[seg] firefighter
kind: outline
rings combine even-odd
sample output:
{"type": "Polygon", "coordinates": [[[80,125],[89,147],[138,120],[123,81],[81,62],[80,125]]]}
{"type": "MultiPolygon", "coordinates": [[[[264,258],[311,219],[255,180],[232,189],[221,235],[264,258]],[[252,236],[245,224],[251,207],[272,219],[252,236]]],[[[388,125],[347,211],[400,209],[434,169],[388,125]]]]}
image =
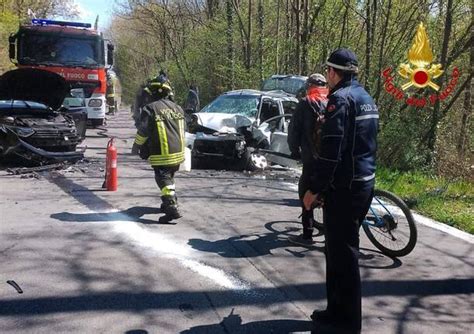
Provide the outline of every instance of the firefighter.
{"type": "Polygon", "coordinates": [[[314,243],[312,235],[313,235],[314,219],[313,210],[305,210],[303,203],[303,198],[310,185],[312,169],[317,155],[317,132],[323,116],[323,112],[326,107],[328,90],[326,87],[326,78],[321,74],[317,73],[309,76],[306,82],[307,91],[305,97],[299,102],[295,111],[291,119],[288,131],[288,143],[292,158],[297,159],[301,158],[303,165],[302,173],[299,180],[298,189],[299,198],[301,202],[302,210],[302,217],[303,233],[295,237],[289,237],[289,241],[296,244],[304,246],[310,246],[314,243]]]}
{"type": "Polygon", "coordinates": [[[113,115],[114,115],[116,111],[116,95],[115,97],[116,89],[116,82],[117,78],[116,78],[115,74],[110,71],[107,72],[106,94],[106,99],[109,110],[106,114],[113,115]]]}
{"type": "MultiPolygon", "coordinates": [[[[134,121],[135,125],[135,126],[138,130],[138,125],[140,118],[141,111],[144,106],[152,102],[153,102],[153,97],[147,83],[146,85],[141,85],[136,95],[132,110],[132,117],[134,121]]],[[[133,154],[133,149],[132,152],[133,154]]]]}
{"type": "MultiPolygon", "coordinates": [[[[139,121],[142,108],[146,105],[154,101],[155,98],[152,93],[152,84],[155,82],[167,83],[165,84],[171,88],[170,92],[168,96],[168,100],[174,101],[174,95],[172,87],[167,75],[164,70],[160,70],[159,74],[155,77],[151,79],[147,80],[146,84],[141,85],[136,95],[134,103],[132,107],[132,117],[135,123],[135,127],[139,128],[137,125],[139,121]]],[[[131,153],[136,153],[134,148],[131,153]]]]}
{"type": "Polygon", "coordinates": [[[378,129],[378,110],[372,98],[357,80],[358,64],[355,54],[347,49],[338,49],[331,54],[326,63],[326,76],[329,88],[328,104],[325,113],[325,121],[322,127],[320,153],[314,164],[314,177],[303,199],[306,210],[323,201],[323,210],[325,230],[326,283],[327,297],[327,309],[323,311],[314,311],[311,317],[319,328],[347,333],[361,333],[361,283],[358,260],[359,252],[359,227],[369,208],[372,199],[375,180],[376,140],[378,129]]]}
{"type": "Polygon", "coordinates": [[[148,159],[151,165],[154,170],[156,182],[161,191],[161,212],[165,213],[167,220],[177,219],[181,217],[178,207],[177,198],[175,190],[174,174],[179,169],[179,165],[184,161],[185,138],[184,134],[185,128],[184,113],[180,106],[169,99],[171,88],[165,81],[158,77],[147,85],[147,90],[154,101],[144,106],[137,123],[137,132],[134,144],[143,160],[148,159]]]}

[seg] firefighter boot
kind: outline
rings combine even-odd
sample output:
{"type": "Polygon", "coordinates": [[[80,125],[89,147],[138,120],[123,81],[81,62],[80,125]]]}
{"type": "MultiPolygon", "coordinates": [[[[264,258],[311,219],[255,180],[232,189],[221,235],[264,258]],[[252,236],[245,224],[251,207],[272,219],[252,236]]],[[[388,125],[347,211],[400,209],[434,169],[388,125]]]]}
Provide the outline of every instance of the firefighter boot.
{"type": "Polygon", "coordinates": [[[162,196],[162,203],[160,209],[161,212],[165,213],[167,219],[170,220],[177,219],[183,216],[181,214],[179,211],[177,202],[176,198],[174,198],[170,196],[162,196]]]}

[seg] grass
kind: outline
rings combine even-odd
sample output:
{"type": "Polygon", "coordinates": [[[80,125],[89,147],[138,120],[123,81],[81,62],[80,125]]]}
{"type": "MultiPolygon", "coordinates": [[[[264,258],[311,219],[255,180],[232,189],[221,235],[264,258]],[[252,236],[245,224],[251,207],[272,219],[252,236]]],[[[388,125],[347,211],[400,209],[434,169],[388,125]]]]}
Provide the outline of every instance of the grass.
{"type": "Polygon", "coordinates": [[[411,209],[423,215],[446,224],[474,234],[474,183],[463,180],[450,180],[440,177],[430,175],[419,171],[407,172],[401,172],[384,168],[378,168],[377,172],[376,187],[393,192],[406,201],[411,209]]]}

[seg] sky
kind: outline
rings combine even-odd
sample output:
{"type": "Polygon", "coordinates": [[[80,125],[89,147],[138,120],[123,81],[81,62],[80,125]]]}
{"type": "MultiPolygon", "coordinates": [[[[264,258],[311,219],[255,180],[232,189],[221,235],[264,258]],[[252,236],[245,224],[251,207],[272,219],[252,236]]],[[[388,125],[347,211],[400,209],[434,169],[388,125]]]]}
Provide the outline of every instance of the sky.
{"type": "Polygon", "coordinates": [[[75,3],[79,11],[79,16],[76,20],[82,22],[94,24],[97,15],[99,15],[99,28],[104,29],[110,22],[110,20],[115,1],[113,0],[74,0],[75,3]]]}

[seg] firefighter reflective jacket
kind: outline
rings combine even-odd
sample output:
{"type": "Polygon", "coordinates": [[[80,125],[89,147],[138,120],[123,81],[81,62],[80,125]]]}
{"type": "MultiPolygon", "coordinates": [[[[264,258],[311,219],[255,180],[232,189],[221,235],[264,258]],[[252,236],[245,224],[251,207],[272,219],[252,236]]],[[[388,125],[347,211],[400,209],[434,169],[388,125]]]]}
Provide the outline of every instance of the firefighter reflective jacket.
{"type": "Polygon", "coordinates": [[[106,97],[109,98],[114,98],[115,96],[115,79],[113,78],[111,78],[107,80],[106,89],[106,97]]]}
{"type": "Polygon", "coordinates": [[[184,113],[180,106],[165,98],[146,105],[143,109],[137,127],[137,134],[135,140],[135,144],[141,146],[145,145],[149,152],[148,160],[152,166],[173,166],[178,165],[184,161],[185,139],[184,130],[185,132],[185,122],[184,113]]]}

